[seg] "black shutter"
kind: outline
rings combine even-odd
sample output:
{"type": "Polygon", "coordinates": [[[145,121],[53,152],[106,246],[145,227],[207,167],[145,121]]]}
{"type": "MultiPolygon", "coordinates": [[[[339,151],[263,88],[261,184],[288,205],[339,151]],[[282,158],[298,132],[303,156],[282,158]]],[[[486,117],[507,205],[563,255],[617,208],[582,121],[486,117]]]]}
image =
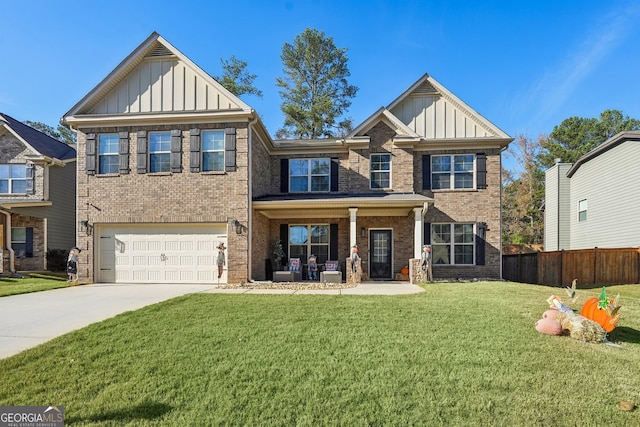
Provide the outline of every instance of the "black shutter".
{"type": "Polygon", "coordinates": [[[119,174],[128,174],[130,170],[129,169],[129,136],[128,132],[124,131],[125,132],[119,132],[119,174]]]}
{"type": "Polygon", "coordinates": [[[229,172],[236,170],[236,128],[225,128],[225,171],[229,172]]]}
{"type": "Polygon", "coordinates": [[[423,244],[428,245],[432,244],[431,243],[431,223],[425,222],[423,225],[423,244]]]}
{"type": "Polygon", "coordinates": [[[200,129],[190,129],[190,172],[201,172],[201,154],[200,152],[201,148],[200,129]]]}
{"type": "Polygon", "coordinates": [[[31,194],[29,195],[35,194],[35,166],[34,164],[29,162],[30,163],[26,163],[26,194],[31,194]]]}
{"type": "Polygon", "coordinates": [[[285,223],[280,225],[280,238],[283,250],[285,254],[285,258],[281,261],[283,265],[287,264],[288,263],[289,253],[289,225],[285,223]]]}
{"type": "Polygon", "coordinates": [[[137,131],[137,173],[142,174],[147,173],[147,131],[137,131]]]}
{"type": "Polygon", "coordinates": [[[27,257],[33,257],[33,228],[27,226],[26,231],[25,253],[26,258],[27,257]]]}
{"type": "Polygon", "coordinates": [[[331,182],[330,187],[330,191],[335,192],[339,191],[339,159],[337,158],[332,158],[331,161],[331,171],[330,180],[331,182]]]}
{"type": "Polygon", "coordinates": [[[477,188],[478,189],[487,189],[486,176],[486,155],[483,153],[476,154],[477,188]]]}
{"type": "Polygon", "coordinates": [[[288,193],[289,191],[289,160],[287,159],[281,159],[281,164],[280,185],[280,189],[281,193],[288,193]]]}
{"type": "Polygon", "coordinates": [[[334,224],[330,224],[329,250],[329,260],[339,260],[338,255],[338,223],[334,224]]]}
{"type": "Polygon", "coordinates": [[[485,244],[487,224],[483,222],[476,223],[476,265],[485,265],[485,244]]]}
{"type": "Polygon", "coordinates": [[[96,171],[96,137],[95,133],[87,133],[86,136],[86,173],[89,175],[95,175],[96,171]]]}
{"type": "Polygon", "coordinates": [[[182,146],[182,134],[181,130],[177,129],[173,129],[171,132],[171,145],[170,164],[170,168],[171,172],[176,173],[180,173],[182,170],[181,166],[182,146]]]}
{"type": "Polygon", "coordinates": [[[431,170],[430,155],[422,155],[422,190],[431,190],[431,170]]]}

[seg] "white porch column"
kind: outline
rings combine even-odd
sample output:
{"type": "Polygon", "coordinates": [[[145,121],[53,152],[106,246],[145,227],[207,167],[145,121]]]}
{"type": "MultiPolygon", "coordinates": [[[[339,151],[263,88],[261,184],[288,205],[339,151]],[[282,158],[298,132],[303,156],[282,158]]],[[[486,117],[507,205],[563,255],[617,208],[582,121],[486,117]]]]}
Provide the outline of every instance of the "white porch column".
{"type": "MultiPolygon", "coordinates": [[[[349,208],[350,216],[350,248],[354,246],[356,243],[357,232],[356,215],[358,208],[349,208]]],[[[351,253],[350,251],[349,249],[349,253],[351,253]]]]}
{"type": "Polygon", "coordinates": [[[423,242],[423,208],[414,208],[414,219],[415,217],[414,225],[414,258],[418,259],[421,257],[423,242]]]}

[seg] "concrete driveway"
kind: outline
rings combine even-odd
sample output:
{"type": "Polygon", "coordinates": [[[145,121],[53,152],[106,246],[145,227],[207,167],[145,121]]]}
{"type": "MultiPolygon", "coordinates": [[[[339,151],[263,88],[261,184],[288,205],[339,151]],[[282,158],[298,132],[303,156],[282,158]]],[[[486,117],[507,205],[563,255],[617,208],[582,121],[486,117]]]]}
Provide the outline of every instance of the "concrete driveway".
{"type": "Polygon", "coordinates": [[[182,295],[201,292],[216,293],[272,294],[381,295],[405,295],[425,291],[420,286],[412,285],[407,282],[367,282],[353,288],[325,290],[245,289],[221,289],[215,284],[93,284],[0,298],[0,359],[5,358],[69,332],[112,317],[124,312],[134,310],[182,295]]]}
{"type": "Polygon", "coordinates": [[[4,297],[0,298],[0,358],[5,358],[69,332],[112,317],[124,312],[133,310],[189,293],[204,292],[214,289],[216,285],[163,285],[159,284],[145,285],[128,284],[124,285],[110,284],[93,284],[52,290],[48,291],[4,297]]]}

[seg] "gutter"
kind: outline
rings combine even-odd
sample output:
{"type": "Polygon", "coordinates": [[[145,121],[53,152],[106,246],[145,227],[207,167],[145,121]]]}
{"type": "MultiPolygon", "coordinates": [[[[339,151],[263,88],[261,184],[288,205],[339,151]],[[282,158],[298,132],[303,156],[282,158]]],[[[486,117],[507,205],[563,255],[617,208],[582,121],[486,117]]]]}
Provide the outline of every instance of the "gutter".
{"type": "Polygon", "coordinates": [[[11,233],[11,215],[10,213],[0,209],[0,214],[4,214],[7,218],[6,225],[6,234],[5,232],[6,240],[6,247],[9,253],[9,269],[11,273],[15,273],[15,254],[13,249],[11,245],[12,238],[11,233]]]}

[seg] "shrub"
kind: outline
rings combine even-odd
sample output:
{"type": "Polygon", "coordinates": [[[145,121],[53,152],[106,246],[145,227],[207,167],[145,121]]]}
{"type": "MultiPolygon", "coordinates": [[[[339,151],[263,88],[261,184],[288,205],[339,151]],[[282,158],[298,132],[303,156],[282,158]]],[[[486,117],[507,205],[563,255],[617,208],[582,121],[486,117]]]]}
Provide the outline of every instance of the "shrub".
{"type": "Polygon", "coordinates": [[[69,250],[59,249],[49,249],[46,254],[47,260],[47,270],[54,272],[61,272],[66,270],[66,264],[69,253],[69,250]]]}

